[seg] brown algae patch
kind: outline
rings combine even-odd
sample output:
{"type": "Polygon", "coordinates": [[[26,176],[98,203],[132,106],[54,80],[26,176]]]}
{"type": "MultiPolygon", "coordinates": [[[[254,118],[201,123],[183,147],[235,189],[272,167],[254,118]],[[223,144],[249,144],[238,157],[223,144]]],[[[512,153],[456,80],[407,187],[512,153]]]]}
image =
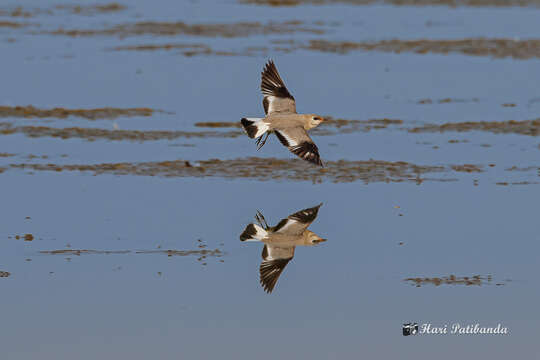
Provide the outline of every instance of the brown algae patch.
{"type": "Polygon", "coordinates": [[[421,133],[446,132],[450,131],[455,132],[482,131],[498,134],[516,134],[532,136],[540,136],[540,119],[519,121],[513,120],[506,121],[476,122],[469,122],[447,123],[441,125],[431,124],[427,124],[423,126],[410,129],[407,131],[414,133],[421,133]]]}
{"type": "Polygon", "coordinates": [[[157,110],[142,107],[140,108],[113,108],[109,107],[92,109],[66,109],[64,108],[40,109],[28,104],[28,106],[0,106],[0,118],[12,117],[19,118],[56,118],[63,119],[72,116],[83,118],[90,120],[103,119],[115,119],[119,117],[150,116],[157,110]]]}
{"type": "Polygon", "coordinates": [[[351,161],[343,160],[326,162],[324,168],[313,167],[299,159],[283,159],[250,157],[231,160],[221,160],[217,159],[203,160],[193,164],[189,161],[181,160],[154,162],[86,164],[58,165],[54,164],[13,164],[9,166],[13,169],[20,169],[34,171],[74,171],[89,172],[95,175],[107,174],[170,177],[215,177],[231,179],[252,179],[264,181],[275,180],[308,181],[318,183],[324,180],[340,183],[359,181],[366,183],[381,182],[413,182],[419,184],[426,180],[437,181],[450,181],[454,179],[440,178],[428,178],[424,175],[431,174],[449,172],[452,168],[445,166],[425,166],[404,162],[395,162],[374,160],[360,161],[351,161]]]}
{"type": "Polygon", "coordinates": [[[24,126],[14,127],[10,124],[0,123],[0,135],[8,135],[20,133],[32,138],[49,137],[65,139],[78,138],[92,141],[100,139],[115,141],[144,141],[173,140],[179,138],[210,138],[208,137],[232,138],[244,134],[240,131],[219,132],[217,131],[202,131],[198,132],[157,130],[113,130],[94,128],[84,128],[78,127],[62,128],[58,128],[42,126],[24,126]]]}
{"type": "Polygon", "coordinates": [[[258,22],[221,23],[211,24],[187,24],[183,22],[142,22],[122,24],[107,28],[86,30],[80,29],[65,29],[61,28],[54,31],[44,31],[45,34],[69,36],[73,37],[96,36],[117,36],[122,37],[146,35],[163,36],[185,35],[209,37],[222,37],[229,38],[256,35],[281,34],[290,34],[299,32],[315,34],[323,34],[325,31],[319,28],[305,26],[301,21],[293,20],[294,21],[276,22],[269,22],[265,24],[258,22]]]}
{"type": "Polygon", "coordinates": [[[504,58],[509,57],[517,59],[521,59],[540,58],[540,39],[529,39],[525,40],[509,39],[467,38],[469,39],[447,40],[435,40],[431,39],[409,40],[402,40],[396,39],[373,42],[346,42],[322,40],[311,40],[308,46],[301,47],[308,50],[345,54],[352,51],[377,51],[398,53],[409,52],[420,54],[433,53],[438,54],[459,53],[474,56],[489,56],[495,58],[504,58]]]}
{"type": "Polygon", "coordinates": [[[422,278],[420,277],[403,279],[407,282],[416,287],[420,287],[423,285],[432,285],[436,286],[445,285],[456,285],[475,286],[479,286],[483,285],[492,281],[492,277],[489,275],[486,277],[479,275],[468,277],[458,277],[454,275],[450,275],[445,277],[422,278]]]}
{"type": "Polygon", "coordinates": [[[540,6],[540,0],[239,0],[239,3],[272,6],[276,7],[283,6],[314,5],[342,4],[355,5],[368,5],[385,4],[397,6],[443,6],[456,7],[460,6],[481,7],[511,7],[540,6]]]}

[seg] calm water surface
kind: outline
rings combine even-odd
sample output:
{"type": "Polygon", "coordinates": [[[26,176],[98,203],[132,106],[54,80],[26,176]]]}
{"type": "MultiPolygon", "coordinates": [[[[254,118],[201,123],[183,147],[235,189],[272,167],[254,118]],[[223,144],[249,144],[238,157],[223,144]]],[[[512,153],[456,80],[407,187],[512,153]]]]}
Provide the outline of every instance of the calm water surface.
{"type": "Polygon", "coordinates": [[[0,10],[24,9],[35,13],[29,18],[2,16],[1,21],[31,24],[23,27],[0,27],[0,49],[3,67],[0,105],[74,109],[147,107],[161,111],[151,115],[110,119],[2,117],[2,126],[154,131],[229,131],[196,127],[197,122],[234,122],[245,116],[262,116],[259,73],[268,57],[273,57],[300,110],[347,119],[401,119],[402,125],[314,137],[324,161],[403,161],[417,165],[443,166],[445,171],[401,178],[396,181],[336,181],[323,177],[320,182],[248,178],[144,176],[72,171],[46,171],[15,168],[12,164],[89,164],[186,160],[193,164],[210,159],[239,159],[256,156],[288,159],[293,157],[274,137],[258,152],[248,137],[182,137],[170,140],[140,141],[29,136],[28,132],[0,133],[0,180],[3,210],[0,219],[0,260],[2,304],[0,338],[3,359],[117,359],[309,358],[509,358],[538,357],[539,250],[540,140],[537,136],[483,131],[412,133],[406,129],[427,124],[537,119],[540,109],[538,86],[540,59],[493,58],[454,51],[447,54],[403,52],[355,51],[345,54],[297,49],[281,52],[272,41],[358,41],[485,38],[536,39],[540,37],[537,8],[355,6],[334,4],[322,6],[272,7],[237,4],[233,1],[193,2],[128,2],[123,10],[88,14],[56,9],[56,2],[26,1],[2,4],[0,10]],[[323,203],[309,230],[328,240],[314,247],[298,246],[270,295],[258,284],[262,245],[241,243],[239,237],[259,209],[272,226],[290,214],[323,203]],[[138,34],[124,37],[108,34],[74,37],[45,33],[61,29],[97,30],[144,21],[202,24],[293,21],[320,32],[267,33],[236,37],[138,34]],[[403,338],[400,325],[412,321],[440,326],[457,323],[508,327],[509,335],[424,335],[403,338]],[[151,44],[202,44],[216,51],[238,52],[232,56],[201,54],[186,57],[181,50],[113,51],[113,47],[151,44]],[[480,276],[480,285],[415,283],[407,278],[441,278],[454,275],[458,278],[480,276]],[[452,165],[475,165],[479,172],[455,171],[452,165]],[[252,55],[244,53],[247,47],[266,47],[252,55]]]}

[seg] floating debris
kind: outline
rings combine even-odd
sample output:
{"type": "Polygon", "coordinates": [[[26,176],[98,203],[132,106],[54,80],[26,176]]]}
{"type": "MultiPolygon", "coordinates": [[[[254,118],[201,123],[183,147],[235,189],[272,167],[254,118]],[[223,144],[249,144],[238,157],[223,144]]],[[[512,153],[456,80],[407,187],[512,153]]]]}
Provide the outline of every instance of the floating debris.
{"type": "Polygon", "coordinates": [[[10,276],[12,274],[6,271],[0,271],[0,278],[5,278],[10,276]]]}

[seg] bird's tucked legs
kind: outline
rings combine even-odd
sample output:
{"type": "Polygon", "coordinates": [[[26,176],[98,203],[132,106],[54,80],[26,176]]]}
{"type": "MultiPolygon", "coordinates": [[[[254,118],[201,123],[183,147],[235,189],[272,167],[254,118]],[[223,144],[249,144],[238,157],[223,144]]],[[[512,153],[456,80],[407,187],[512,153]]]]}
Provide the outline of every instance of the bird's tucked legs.
{"type": "Polygon", "coordinates": [[[257,214],[255,216],[256,221],[258,222],[260,226],[267,230],[269,227],[264,217],[261,212],[257,210],[257,214]]]}
{"type": "Polygon", "coordinates": [[[257,150],[260,150],[265,144],[270,134],[270,132],[268,132],[264,135],[261,135],[257,140],[256,142],[257,146],[257,150]],[[263,141],[262,138],[266,135],[266,136],[263,141]],[[261,141],[262,140],[262,143],[261,141]]]}

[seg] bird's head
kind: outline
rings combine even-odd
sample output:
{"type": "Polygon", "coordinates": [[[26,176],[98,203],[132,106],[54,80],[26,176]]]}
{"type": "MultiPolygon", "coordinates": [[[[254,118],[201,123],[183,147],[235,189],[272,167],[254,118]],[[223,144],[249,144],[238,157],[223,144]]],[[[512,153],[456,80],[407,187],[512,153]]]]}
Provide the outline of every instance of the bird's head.
{"type": "Polygon", "coordinates": [[[326,120],[321,116],[316,114],[308,114],[309,118],[310,128],[312,128],[316,127],[320,124],[326,120]]]}
{"type": "Polygon", "coordinates": [[[317,245],[323,242],[327,241],[327,239],[324,239],[320,237],[316,234],[311,231],[307,230],[306,230],[304,234],[304,245],[309,246],[317,245]]]}

